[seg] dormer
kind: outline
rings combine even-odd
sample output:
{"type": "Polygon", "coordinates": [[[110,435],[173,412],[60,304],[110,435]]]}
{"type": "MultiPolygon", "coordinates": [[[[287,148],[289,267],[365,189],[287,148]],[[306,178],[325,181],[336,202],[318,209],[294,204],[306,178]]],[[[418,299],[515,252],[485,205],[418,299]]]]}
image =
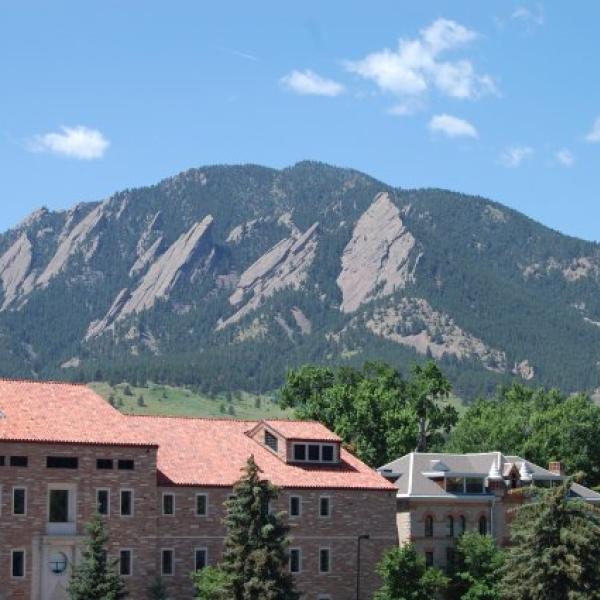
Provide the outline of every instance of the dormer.
{"type": "Polygon", "coordinates": [[[341,438],[319,423],[310,421],[270,421],[262,420],[246,434],[252,439],[270,451],[277,454],[285,463],[303,465],[336,465],[340,463],[341,451],[341,438]]]}

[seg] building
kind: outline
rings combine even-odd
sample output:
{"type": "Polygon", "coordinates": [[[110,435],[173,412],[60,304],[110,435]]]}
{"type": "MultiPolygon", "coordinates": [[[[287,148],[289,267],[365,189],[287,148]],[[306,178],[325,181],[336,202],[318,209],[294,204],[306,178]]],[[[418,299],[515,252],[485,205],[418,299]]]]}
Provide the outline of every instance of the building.
{"type": "MultiPolygon", "coordinates": [[[[427,564],[445,568],[453,565],[456,540],[460,534],[472,530],[494,536],[500,546],[509,542],[510,510],[524,501],[521,488],[531,485],[545,487],[556,485],[566,478],[559,462],[550,463],[548,470],[516,456],[506,456],[499,452],[472,454],[411,453],[377,469],[378,471],[397,487],[397,526],[400,543],[411,541],[424,556],[427,564]]],[[[593,503],[600,503],[600,494],[578,484],[572,484],[571,495],[593,503]]]]}
{"type": "Polygon", "coordinates": [[[288,511],[291,530],[290,568],[295,574],[298,588],[307,600],[347,600],[356,598],[357,550],[361,545],[361,598],[371,598],[378,583],[373,570],[384,549],[396,544],[394,486],[342,448],[338,437],[317,422],[265,421],[124,416],[87,387],[68,384],[0,381],[0,599],[63,600],[71,566],[77,562],[86,524],[95,511],[103,515],[110,538],[108,553],[115,558],[133,599],[143,599],[154,576],[162,574],[173,599],[193,598],[190,572],[219,560],[225,532],[222,522],[225,502],[248,457],[252,454],[267,478],[282,489],[273,509],[288,511]]]}

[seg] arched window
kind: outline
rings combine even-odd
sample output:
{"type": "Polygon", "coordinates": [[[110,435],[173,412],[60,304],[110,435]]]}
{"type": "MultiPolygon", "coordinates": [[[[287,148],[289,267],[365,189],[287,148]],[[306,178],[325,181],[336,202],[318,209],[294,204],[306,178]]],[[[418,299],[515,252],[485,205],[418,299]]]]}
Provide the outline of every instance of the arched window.
{"type": "Polygon", "coordinates": [[[448,537],[454,537],[454,520],[453,516],[449,515],[447,518],[448,537]]]}
{"type": "Polygon", "coordinates": [[[487,521],[486,517],[482,515],[479,519],[479,531],[480,535],[485,535],[488,533],[487,526],[487,521]]]}
{"type": "Polygon", "coordinates": [[[433,518],[431,515],[427,515],[425,519],[425,537],[433,537],[433,518]]]}
{"type": "Polygon", "coordinates": [[[466,533],[466,517],[463,515],[461,515],[460,518],[460,531],[461,535],[465,533],[466,533]]]}

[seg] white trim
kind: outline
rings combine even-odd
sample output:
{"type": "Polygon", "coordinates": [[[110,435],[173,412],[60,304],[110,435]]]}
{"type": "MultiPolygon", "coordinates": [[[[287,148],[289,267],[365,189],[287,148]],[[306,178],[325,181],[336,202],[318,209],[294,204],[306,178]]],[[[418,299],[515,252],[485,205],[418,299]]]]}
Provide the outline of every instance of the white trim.
{"type": "Polygon", "coordinates": [[[164,492],[163,490],[161,500],[161,512],[162,516],[170,517],[174,517],[176,512],[176,497],[174,492],[164,492]],[[165,511],[165,496],[172,496],[172,513],[166,513],[165,511]]]}
{"type": "Polygon", "coordinates": [[[175,552],[174,548],[161,548],[160,559],[160,564],[161,576],[169,577],[174,576],[175,572],[175,552]],[[172,559],[171,562],[171,573],[165,573],[163,569],[164,565],[163,557],[165,552],[171,552],[172,559]]]}
{"type": "Polygon", "coordinates": [[[318,552],[318,573],[321,575],[328,575],[332,573],[332,554],[331,547],[327,546],[320,546],[318,552]],[[326,571],[321,570],[321,551],[328,551],[328,565],[329,569],[326,571]]]}
{"type": "Polygon", "coordinates": [[[201,546],[203,547],[198,547],[194,548],[193,562],[194,566],[194,572],[198,570],[197,567],[197,553],[200,552],[204,552],[205,554],[205,567],[209,566],[209,559],[208,548],[205,546],[201,546]]]}
{"type": "Polygon", "coordinates": [[[413,481],[414,457],[414,452],[410,452],[409,471],[408,491],[408,495],[412,495],[413,481]]]}
{"type": "Polygon", "coordinates": [[[27,516],[28,493],[27,486],[13,486],[12,489],[11,501],[12,515],[21,517],[22,516],[27,516]],[[15,513],[15,490],[24,490],[24,513],[15,513]]]}
{"type": "Polygon", "coordinates": [[[95,512],[101,516],[109,517],[111,513],[111,492],[110,488],[103,487],[103,488],[95,488],[96,496],[95,494],[96,504],[95,512]],[[107,513],[104,514],[99,512],[98,507],[99,503],[98,498],[99,492],[107,492],[107,513]]]}
{"type": "Polygon", "coordinates": [[[329,495],[319,495],[318,514],[319,519],[330,519],[332,515],[333,509],[332,497],[329,495]],[[324,516],[321,512],[321,503],[323,499],[328,499],[328,514],[324,516]]]}
{"type": "Polygon", "coordinates": [[[119,575],[123,577],[131,577],[133,574],[133,549],[129,548],[119,548],[119,575]],[[129,552],[129,558],[130,556],[129,565],[129,573],[124,575],[121,571],[121,552],[129,552]]]}
{"type": "Polygon", "coordinates": [[[324,464],[329,465],[338,464],[340,459],[337,449],[338,444],[334,442],[322,442],[300,441],[298,442],[291,442],[292,450],[290,462],[297,463],[324,464]],[[323,446],[332,447],[333,453],[333,459],[330,461],[326,461],[322,459],[323,451],[323,446]],[[315,460],[308,459],[309,454],[308,447],[311,446],[319,446],[319,458],[315,460]],[[305,446],[305,459],[297,459],[295,455],[295,448],[299,446],[305,446]]]}
{"type": "Polygon", "coordinates": [[[27,574],[27,554],[25,548],[12,548],[10,551],[10,578],[20,580],[25,579],[27,574]],[[20,551],[23,555],[23,575],[17,576],[13,574],[13,569],[14,553],[16,553],[20,551]]]}
{"type": "Polygon", "coordinates": [[[302,549],[298,547],[290,547],[289,550],[289,569],[290,573],[294,574],[298,574],[302,573],[302,549]],[[298,552],[298,570],[293,572],[292,567],[292,552],[298,552]]]}
{"type": "Polygon", "coordinates": [[[208,493],[195,493],[195,501],[194,512],[196,517],[201,518],[207,518],[209,511],[209,497],[208,493]],[[205,513],[198,513],[198,499],[199,495],[205,497],[205,513]]]}
{"type": "Polygon", "coordinates": [[[134,504],[135,496],[133,488],[119,488],[119,516],[123,518],[131,518],[135,515],[134,504]],[[130,506],[131,512],[128,514],[123,514],[122,509],[122,492],[129,492],[131,495],[131,499],[130,506]]]}

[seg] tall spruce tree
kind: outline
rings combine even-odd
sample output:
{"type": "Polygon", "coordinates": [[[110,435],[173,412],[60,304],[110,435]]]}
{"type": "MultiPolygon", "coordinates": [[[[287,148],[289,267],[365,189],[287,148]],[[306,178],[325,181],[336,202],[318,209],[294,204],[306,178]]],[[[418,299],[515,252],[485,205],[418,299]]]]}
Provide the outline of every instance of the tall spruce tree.
{"type": "Polygon", "coordinates": [[[243,469],[243,475],[234,487],[234,496],[226,502],[227,514],[224,521],[228,531],[225,543],[221,567],[229,577],[227,584],[230,600],[297,600],[300,596],[294,589],[293,579],[288,569],[287,536],[289,529],[285,523],[285,513],[272,514],[269,510],[269,503],[277,497],[278,491],[270,482],[260,479],[260,470],[252,455],[243,469]]]}
{"type": "Polygon", "coordinates": [[[116,568],[116,561],[109,562],[106,549],[108,538],[103,522],[98,515],[94,515],[86,528],[87,537],[85,541],[86,548],[84,549],[80,563],[74,567],[68,587],[68,593],[71,600],[118,600],[126,597],[127,593],[124,582],[118,574],[116,568]]]}
{"type": "Polygon", "coordinates": [[[508,552],[500,588],[500,597],[505,600],[600,600],[600,510],[584,502],[569,498],[570,483],[566,483],[546,493],[536,501],[519,508],[511,530],[512,544],[508,552]]]}

